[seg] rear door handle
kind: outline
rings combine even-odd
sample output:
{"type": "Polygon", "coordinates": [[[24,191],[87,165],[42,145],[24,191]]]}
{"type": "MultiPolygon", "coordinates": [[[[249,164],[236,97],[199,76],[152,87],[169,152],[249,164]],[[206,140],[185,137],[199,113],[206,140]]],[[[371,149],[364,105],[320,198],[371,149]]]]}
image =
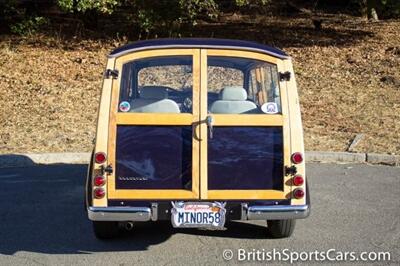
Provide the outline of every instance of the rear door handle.
{"type": "Polygon", "coordinates": [[[208,128],[209,134],[209,138],[212,139],[213,137],[213,126],[214,120],[212,116],[210,115],[208,116],[207,117],[206,121],[208,128]]]}

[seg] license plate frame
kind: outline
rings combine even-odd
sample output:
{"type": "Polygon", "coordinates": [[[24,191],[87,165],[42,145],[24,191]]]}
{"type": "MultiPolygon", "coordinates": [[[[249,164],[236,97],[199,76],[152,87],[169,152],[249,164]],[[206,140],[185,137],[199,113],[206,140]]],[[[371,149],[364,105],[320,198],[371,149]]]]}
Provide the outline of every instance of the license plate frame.
{"type": "Polygon", "coordinates": [[[224,228],[226,217],[226,211],[225,207],[226,203],[218,202],[187,202],[180,201],[176,202],[171,202],[172,206],[171,213],[171,223],[174,228],[201,228],[218,229],[220,230],[224,228]]]}

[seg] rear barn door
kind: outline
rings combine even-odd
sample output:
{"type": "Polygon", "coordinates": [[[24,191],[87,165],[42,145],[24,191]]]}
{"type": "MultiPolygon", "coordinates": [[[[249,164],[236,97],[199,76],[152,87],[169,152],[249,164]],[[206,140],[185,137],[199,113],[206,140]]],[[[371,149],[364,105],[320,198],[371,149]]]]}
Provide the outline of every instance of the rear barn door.
{"type": "Polygon", "coordinates": [[[278,72],[281,66],[278,59],[265,55],[249,52],[229,50],[209,50],[201,50],[201,104],[200,111],[202,123],[201,128],[201,170],[200,189],[201,199],[233,199],[285,199],[289,193],[290,187],[286,185],[284,166],[289,164],[289,146],[287,95],[280,83],[278,76],[278,72]]]}
{"type": "Polygon", "coordinates": [[[137,52],[117,58],[115,67],[121,75],[113,82],[113,87],[109,128],[109,140],[108,151],[110,162],[114,169],[108,183],[108,199],[199,199],[199,130],[197,123],[199,119],[200,75],[199,49],[169,49],[137,52]]]}

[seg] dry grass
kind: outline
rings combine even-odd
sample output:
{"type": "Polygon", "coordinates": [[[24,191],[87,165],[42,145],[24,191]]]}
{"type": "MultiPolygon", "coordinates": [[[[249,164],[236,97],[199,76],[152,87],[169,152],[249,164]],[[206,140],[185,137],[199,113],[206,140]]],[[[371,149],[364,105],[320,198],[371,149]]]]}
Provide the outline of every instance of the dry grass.
{"type": "MultiPolygon", "coordinates": [[[[324,24],[328,33],[321,35],[320,42],[314,45],[306,40],[297,45],[301,38],[312,38],[307,35],[293,36],[294,40],[291,44],[284,45],[284,40],[276,41],[277,46],[283,47],[294,59],[297,81],[299,85],[305,133],[306,150],[325,150],[344,151],[357,133],[364,133],[365,137],[355,149],[361,152],[372,152],[400,154],[400,29],[400,21],[373,23],[350,22],[346,24],[334,22],[324,24]],[[369,32],[364,36],[357,36],[361,41],[345,44],[341,38],[349,38],[341,33],[337,35],[337,43],[331,43],[334,36],[329,32],[335,30],[352,32],[369,32]],[[323,39],[329,37],[331,44],[323,39]]],[[[0,153],[31,152],[91,151],[94,134],[103,70],[107,53],[114,47],[120,45],[120,42],[81,41],[72,39],[64,41],[44,36],[26,39],[3,36],[0,40],[0,102],[2,107],[0,115],[0,153]]],[[[283,22],[288,27],[298,26],[304,29],[305,21],[300,19],[283,22]]],[[[249,30],[245,38],[261,41],[252,37],[255,33],[249,30]]]]}
{"type": "Polygon", "coordinates": [[[364,24],[363,29],[374,33],[375,37],[348,47],[320,47],[290,48],[286,50],[294,57],[295,71],[300,90],[303,120],[305,132],[305,145],[308,150],[325,150],[344,151],[357,133],[364,133],[365,137],[356,147],[356,151],[363,152],[372,152],[400,154],[400,22],[394,22],[382,23],[364,24]]]}

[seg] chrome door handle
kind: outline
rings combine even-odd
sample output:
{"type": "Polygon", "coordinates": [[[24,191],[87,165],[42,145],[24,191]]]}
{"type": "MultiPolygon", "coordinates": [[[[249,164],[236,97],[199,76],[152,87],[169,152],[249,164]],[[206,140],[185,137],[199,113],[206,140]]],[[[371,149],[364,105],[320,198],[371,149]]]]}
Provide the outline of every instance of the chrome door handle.
{"type": "Polygon", "coordinates": [[[213,125],[214,121],[212,116],[208,115],[210,116],[207,116],[206,121],[208,128],[209,134],[209,138],[212,139],[213,137],[213,125]]]}

